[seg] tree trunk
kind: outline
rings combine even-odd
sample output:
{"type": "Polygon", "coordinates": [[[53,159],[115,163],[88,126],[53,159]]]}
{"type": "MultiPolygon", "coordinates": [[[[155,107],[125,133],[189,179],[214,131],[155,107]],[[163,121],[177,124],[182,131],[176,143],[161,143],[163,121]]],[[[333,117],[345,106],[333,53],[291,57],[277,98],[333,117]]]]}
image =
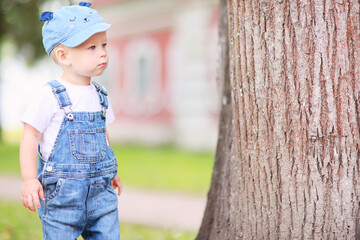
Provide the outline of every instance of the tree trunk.
{"type": "Polygon", "coordinates": [[[220,6],[221,11],[220,40],[222,51],[218,81],[223,88],[223,104],[221,109],[219,138],[212,182],[208,197],[208,201],[202,225],[197,239],[231,240],[240,239],[360,239],[359,205],[360,195],[359,137],[360,123],[360,13],[359,0],[296,0],[256,0],[252,1],[238,0],[222,0],[220,6]],[[228,29],[228,46],[225,42],[226,29],[228,29]],[[229,28],[224,27],[227,19],[229,28]]]}

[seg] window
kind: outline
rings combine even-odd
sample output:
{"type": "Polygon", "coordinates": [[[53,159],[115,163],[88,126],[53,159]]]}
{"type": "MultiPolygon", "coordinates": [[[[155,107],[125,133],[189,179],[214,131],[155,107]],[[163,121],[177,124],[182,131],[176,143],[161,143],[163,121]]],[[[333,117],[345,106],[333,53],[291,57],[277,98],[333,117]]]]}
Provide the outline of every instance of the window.
{"type": "Polygon", "coordinates": [[[154,114],[161,109],[161,101],[162,97],[161,84],[161,58],[159,46],[156,41],[149,39],[144,39],[130,42],[126,48],[125,53],[125,68],[124,91],[126,104],[125,111],[132,115],[149,115],[154,114]]]}

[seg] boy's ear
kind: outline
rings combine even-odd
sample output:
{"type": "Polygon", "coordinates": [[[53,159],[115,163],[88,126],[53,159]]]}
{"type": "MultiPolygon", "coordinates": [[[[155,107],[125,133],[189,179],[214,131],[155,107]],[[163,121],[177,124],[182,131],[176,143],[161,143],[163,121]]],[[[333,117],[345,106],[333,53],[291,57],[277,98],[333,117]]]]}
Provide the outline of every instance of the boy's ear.
{"type": "Polygon", "coordinates": [[[59,48],[54,49],[55,51],[55,56],[58,62],[63,65],[67,65],[66,66],[70,64],[68,57],[67,49],[61,46],[57,47],[59,48]]]}

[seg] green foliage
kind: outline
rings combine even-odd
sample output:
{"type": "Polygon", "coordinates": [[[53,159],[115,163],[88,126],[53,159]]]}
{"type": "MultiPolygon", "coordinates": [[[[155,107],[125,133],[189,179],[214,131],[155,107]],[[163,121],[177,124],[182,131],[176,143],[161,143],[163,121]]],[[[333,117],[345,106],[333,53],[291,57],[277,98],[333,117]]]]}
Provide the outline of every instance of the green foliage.
{"type": "Polygon", "coordinates": [[[5,39],[12,42],[13,42],[28,61],[31,62],[37,59],[45,53],[42,44],[41,28],[43,23],[39,21],[40,16],[39,7],[46,0],[2,0],[0,3],[0,45],[5,39]]]}
{"type": "MultiPolygon", "coordinates": [[[[40,221],[36,213],[31,212],[23,207],[20,203],[14,202],[0,202],[0,211],[1,215],[0,222],[0,240],[40,240],[42,237],[42,230],[40,221]]],[[[122,239],[131,240],[190,240],[195,239],[195,233],[171,230],[158,229],[122,223],[121,222],[120,230],[122,239]]]]}

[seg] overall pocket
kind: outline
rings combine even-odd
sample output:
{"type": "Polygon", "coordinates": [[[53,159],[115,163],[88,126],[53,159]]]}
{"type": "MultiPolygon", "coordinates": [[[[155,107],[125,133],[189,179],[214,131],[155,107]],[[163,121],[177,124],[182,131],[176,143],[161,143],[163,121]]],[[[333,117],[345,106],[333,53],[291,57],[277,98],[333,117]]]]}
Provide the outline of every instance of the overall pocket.
{"type": "Polygon", "coordinates": [[[44,183],[44,189],[45,197],[49,200],[50,200],[57,196],[63,183],[64,183],[65,179],[61,178],[53,177],[49,177],[45,179],[44,183]]]}
{"type": "Polygon", "coordinates": [[[105,128],[98,128],[94,129],[76,129],[68,130],[69,134],[70,150],[73,157],[80,161],[96,161],[103,160],[106,155],[106,132],[105,128]]]}

